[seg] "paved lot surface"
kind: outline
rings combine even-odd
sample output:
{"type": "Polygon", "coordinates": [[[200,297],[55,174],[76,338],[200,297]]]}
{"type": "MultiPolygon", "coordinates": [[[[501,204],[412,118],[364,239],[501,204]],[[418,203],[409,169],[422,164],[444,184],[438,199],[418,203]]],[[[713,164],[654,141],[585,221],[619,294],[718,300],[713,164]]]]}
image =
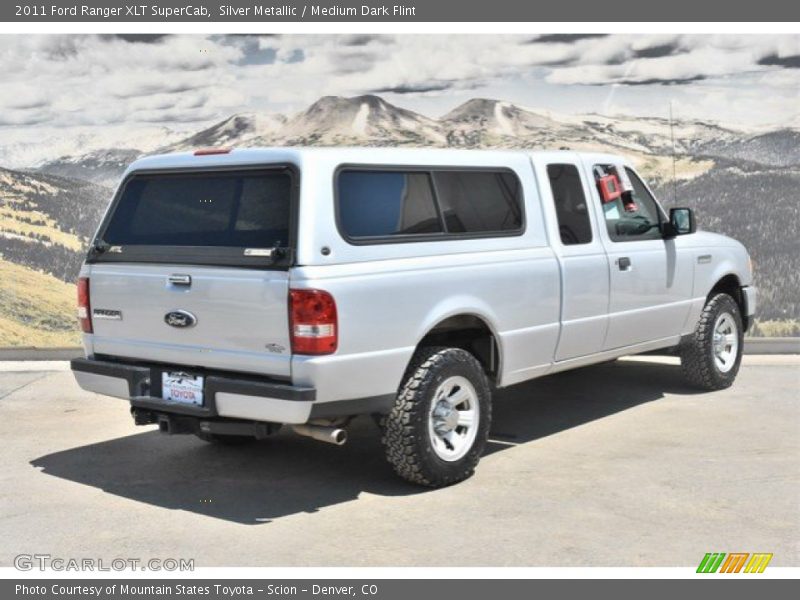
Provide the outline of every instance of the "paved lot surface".
{"type": "Polygon", "coordinates": [[[268,441],[241,448],[217,448],[188,436],[166,436],[132,424],[125,402],[81,392],[68,372],[30,370],[63,368],[59,363],[12,365],[0,363],[0,434],[4,443],[0,483],[0,565],[9,567],[16,553],[45,553],[65,557],[195,558],[197,566],[360,565],[693,566],[708,551],[774,552],[774,566],[800,566],[800,358],[748,356],[734,388],[721,392],[701,395],[682,385],[678,366],[653,359],[626,360],[554,376],[507,390],[497,397],[491,445],[474,478],[460,485],[437,491],[420,490],[396,480],[384,462],[377,432],[368,419],[353,424],[349,444],[340,448],[283,433],[268,441]]]}

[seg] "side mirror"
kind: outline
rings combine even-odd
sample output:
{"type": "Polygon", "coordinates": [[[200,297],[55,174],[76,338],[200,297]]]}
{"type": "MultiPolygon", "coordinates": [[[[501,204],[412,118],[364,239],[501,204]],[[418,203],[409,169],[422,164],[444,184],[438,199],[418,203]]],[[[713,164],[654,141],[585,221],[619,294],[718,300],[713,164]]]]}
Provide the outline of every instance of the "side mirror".
{"type": "Polygon", "coordinates": [[[696,232],[696,225],[693,211],[689,208],[671,208],[669,215],[669,222],[664,224],[664,228],[663,232],[665,237],[669,238],[681,235],[690,234],[696,232]]]}

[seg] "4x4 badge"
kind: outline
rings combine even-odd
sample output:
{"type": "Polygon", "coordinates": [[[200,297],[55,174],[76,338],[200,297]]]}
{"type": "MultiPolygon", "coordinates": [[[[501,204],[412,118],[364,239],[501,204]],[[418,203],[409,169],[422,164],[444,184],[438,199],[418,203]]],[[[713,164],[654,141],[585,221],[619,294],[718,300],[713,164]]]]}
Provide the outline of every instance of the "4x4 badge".
{"type": "Polygon", "coordinates": [[[186,328],[191,327],[197,324],[197,318],[190,312],[183,310],[174,310],[166,314],[164,318],[165,323],[173,327],[180,328],[186,328]]]}

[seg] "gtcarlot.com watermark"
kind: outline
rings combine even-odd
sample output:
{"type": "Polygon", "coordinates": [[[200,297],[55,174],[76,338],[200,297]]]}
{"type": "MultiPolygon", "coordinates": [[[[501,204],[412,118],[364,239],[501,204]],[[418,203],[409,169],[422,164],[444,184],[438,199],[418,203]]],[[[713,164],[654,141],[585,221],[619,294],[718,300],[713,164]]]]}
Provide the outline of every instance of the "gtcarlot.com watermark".
{"type": "Polygon", "coordinates": [[[132,570],[137,571],[159,571],[177,572],[194,571],[194,559],[176,558],[154,558],[146,559],[126,557],[119,557],[110,559],[92,558],[59,557],[48,554],[19,554],[14,559],[14,567],[21,571],[44,570],[61,571],[94,571],[103,572],[132,570]]]}

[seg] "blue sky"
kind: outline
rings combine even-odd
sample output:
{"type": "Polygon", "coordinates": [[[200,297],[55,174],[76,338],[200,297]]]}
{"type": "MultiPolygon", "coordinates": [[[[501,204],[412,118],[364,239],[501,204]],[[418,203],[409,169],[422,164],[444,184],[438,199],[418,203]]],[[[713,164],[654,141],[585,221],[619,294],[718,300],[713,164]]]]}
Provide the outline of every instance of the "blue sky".
{"type": "Polygon", "coordinates": [[[391,102],[436,118],[471,97],[491,97],[558,112],[666,116],[671,101],[677,116],[746,125],[797,123],[800,110],[800,35],[647,35],[454,35],[116,36],[0,36],[0,78],[5,92],[0,96],[0,128],[9,131],[50,128],[164,125],[188,130],[239,112],[295,112],[324,95],[379,94],[391,102]]]}

